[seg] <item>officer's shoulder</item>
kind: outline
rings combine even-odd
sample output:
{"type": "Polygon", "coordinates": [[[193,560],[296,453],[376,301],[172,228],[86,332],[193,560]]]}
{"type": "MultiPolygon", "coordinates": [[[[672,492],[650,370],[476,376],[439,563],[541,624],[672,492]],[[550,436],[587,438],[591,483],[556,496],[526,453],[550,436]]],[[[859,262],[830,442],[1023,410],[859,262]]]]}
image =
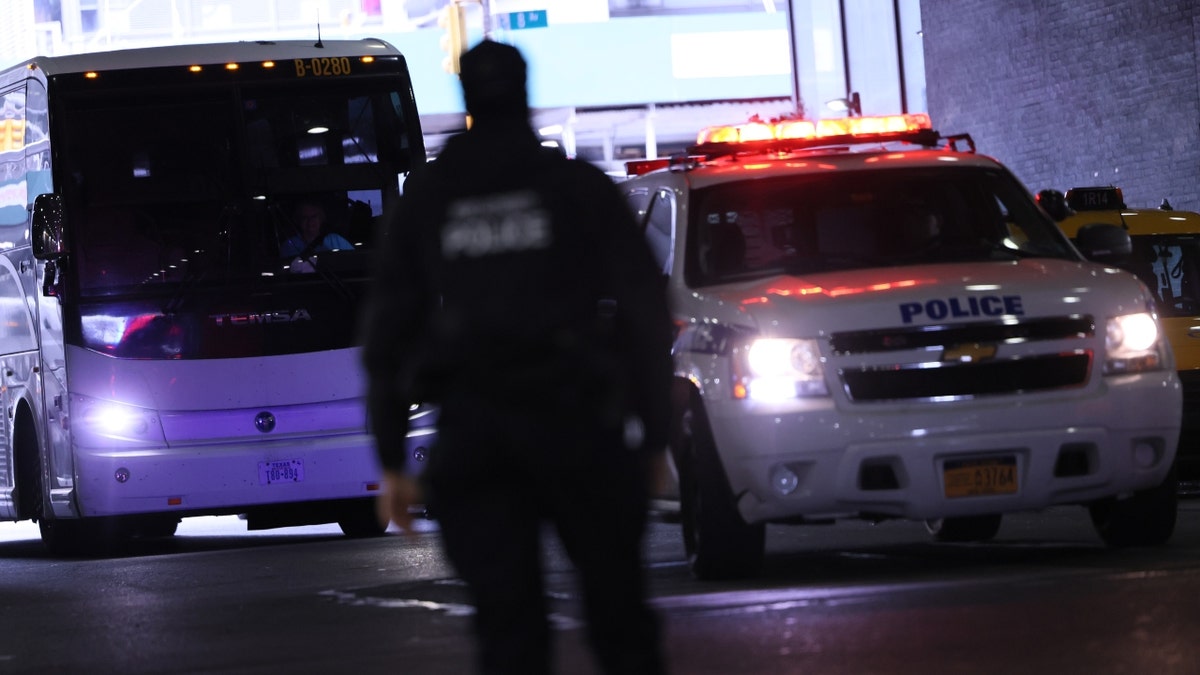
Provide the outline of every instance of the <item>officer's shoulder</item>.
{"type": "Polygon", "coordinates": [[[560,151],[547,148],[548,154],[553,153],[553,160],[556,164],[555,171],[561,171],[563,176],[571,180],[586,184],[590,182],[611,184],[611,179],[597,166],[583,159],[568,157],[560,151]]]}

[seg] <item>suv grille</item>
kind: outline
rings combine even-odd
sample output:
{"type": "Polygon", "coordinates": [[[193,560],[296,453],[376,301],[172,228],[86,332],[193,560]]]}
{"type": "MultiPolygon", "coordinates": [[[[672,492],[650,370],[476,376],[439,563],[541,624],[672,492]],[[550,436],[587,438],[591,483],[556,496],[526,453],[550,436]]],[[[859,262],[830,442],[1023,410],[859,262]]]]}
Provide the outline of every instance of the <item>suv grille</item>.
{"type": "MultiPolygon", "coordinates": [[[[861,402],[944,398],[964,398],[1084,386],[1091,368],[1092,354],[1091,349],[1065,348],[1060,344],[1047,353],[1031,353],[1003,359],[978,358],[974,360],[928,361],[844,368],[839,371],[846,392],[851,400],[861,402]]],[[[834,354],[839,356],[912,350],[940,350],[939,354],[971,346],[984,355],[997,345],[1089,338],[1096,332],[1091,317],[1064,317],[1013,323],[973,324],[840,333],[830,336],[834,354]]]]}

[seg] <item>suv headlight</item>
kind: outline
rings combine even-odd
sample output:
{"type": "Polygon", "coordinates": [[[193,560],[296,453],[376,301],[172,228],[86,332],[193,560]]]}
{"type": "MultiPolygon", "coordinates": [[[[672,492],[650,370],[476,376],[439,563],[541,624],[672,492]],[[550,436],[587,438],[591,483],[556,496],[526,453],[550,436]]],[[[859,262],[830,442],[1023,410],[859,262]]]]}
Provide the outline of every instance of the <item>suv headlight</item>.
{"type": "Polygon", "coordinates": [[[1123,374],[1157,370],[1164,367],[1164,358],[1158,325],[1156,320],[1152,314],[1144,312],[1109,318],[1106,327],[1106,358],[1103,371],[1105,375],[1123,374]]]}
{"type": "Polygon", "coordinates": [[[733,397],[740,399],[763,400],[783,400],[801,397],[826,396],[828,392],[824,377],[824,370],[817,341],[811,339],[759,338],[751,341],[739,349],[734,355],[733,397]]]}

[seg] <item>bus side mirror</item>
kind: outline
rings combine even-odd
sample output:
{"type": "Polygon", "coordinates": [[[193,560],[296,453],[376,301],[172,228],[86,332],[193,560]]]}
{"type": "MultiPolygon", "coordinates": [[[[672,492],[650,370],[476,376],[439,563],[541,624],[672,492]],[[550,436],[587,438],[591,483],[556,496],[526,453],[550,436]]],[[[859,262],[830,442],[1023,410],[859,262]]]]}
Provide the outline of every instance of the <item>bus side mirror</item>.
{"type": "Polygon", "coordinates": [[[32,218],[32,244],[34,257],[41,260],[52,260],[63,256],[66,251],[64,236],[65,213],[62,197],[56,194],[45,193],[37,196],[34,200],[32,218]]]}
{"type": "Polygon", "coordinates": [[[1086,258],[1102,263],[1111,264],[1119,263],[1127,259],[1132,253],[1132,242],[1129,233],[1123,228],[1116,225],[1097,223],[1092,223],[1081,227],[1077,232],[1075,240],[1076,245],[1086,258]]]}

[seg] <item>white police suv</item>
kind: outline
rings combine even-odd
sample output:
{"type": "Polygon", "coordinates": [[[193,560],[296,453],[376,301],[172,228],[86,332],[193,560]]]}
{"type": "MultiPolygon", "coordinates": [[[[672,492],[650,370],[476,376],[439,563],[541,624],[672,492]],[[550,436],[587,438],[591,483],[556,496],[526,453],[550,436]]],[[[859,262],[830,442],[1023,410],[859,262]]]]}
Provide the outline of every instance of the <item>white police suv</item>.
{"type": "Polygon", "coordinates": [[[940,541],[986,540],[997,534],[1002,514],[1064,504],[1085,504],[1101,537],[1111,545],[1163,544],[1173,533],[1176,510],[1173,465],[1181,417],[1181,388],[1147,288],[1131,274],[1086,259],[1130,246],[1121,228],[1097,224],[1072,244],[1014,176],[995,160],[975,153],[969,136],[942,137],[921,114],[817,121],[785,120],[706,129],[687,157],[631,163],[623,188],[664,271],[675,320],[676,417],[670,450],[679,481],[682,528],[692,571],[700,579],[753,575],[763,562],[765,523],[827,522],[837,518],[922,519],[940,541]]]}

